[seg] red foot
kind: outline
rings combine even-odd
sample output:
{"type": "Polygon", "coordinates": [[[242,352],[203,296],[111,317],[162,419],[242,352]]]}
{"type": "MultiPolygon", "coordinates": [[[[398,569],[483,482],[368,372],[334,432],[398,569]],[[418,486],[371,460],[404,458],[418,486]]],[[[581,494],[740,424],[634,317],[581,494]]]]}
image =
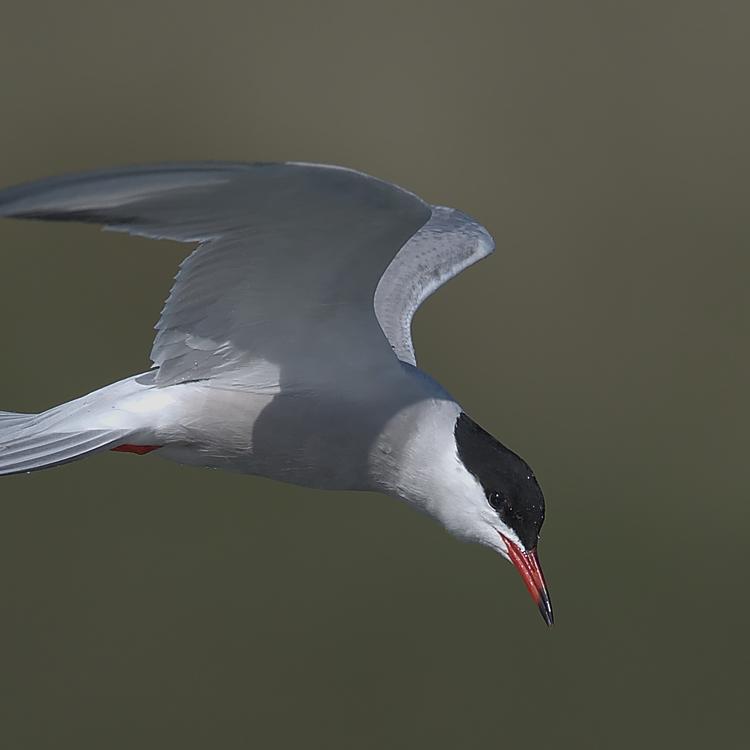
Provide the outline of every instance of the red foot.
{"type": "Polygon", "coordinates": [[[140,445],[124,444],[111,449],[112,451],[134,453],[139,455],[143,455],[163,447],[161,446],[154,446],[140,445]]]}

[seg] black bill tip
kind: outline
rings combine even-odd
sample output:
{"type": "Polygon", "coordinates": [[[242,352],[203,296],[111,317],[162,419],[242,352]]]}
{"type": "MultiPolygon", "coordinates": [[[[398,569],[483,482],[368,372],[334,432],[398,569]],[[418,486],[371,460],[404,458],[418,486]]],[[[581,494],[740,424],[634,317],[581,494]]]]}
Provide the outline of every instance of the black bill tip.
{"type": "Polygon", "coordinates": [[[554,623],[554,618],[553,611],[550,599],[546,591],[541,596],[538,605],[540,613],[547,626],[552,626],[554,623]]]}

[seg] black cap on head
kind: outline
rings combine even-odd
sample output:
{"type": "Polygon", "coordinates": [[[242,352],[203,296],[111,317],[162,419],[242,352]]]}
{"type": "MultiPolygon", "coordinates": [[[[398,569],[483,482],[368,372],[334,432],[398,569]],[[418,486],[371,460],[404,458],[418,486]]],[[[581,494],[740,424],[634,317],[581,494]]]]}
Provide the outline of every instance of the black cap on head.
{"type": "Polygon", "coordinates": [[[465,414],[461,412],[455,424],[455,438],[460,459],[469,472],[473,474],[484,490],[490,505],[506,525],[514,531],[527,551],[535,548],[544,519],[544,497],[531,469],[522,458],[504,446],[465,414]]]}

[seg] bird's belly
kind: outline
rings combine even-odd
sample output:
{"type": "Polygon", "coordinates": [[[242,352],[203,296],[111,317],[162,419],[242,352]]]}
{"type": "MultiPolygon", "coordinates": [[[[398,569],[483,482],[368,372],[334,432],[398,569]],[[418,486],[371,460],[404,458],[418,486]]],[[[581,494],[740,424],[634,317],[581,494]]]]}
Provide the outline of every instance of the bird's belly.
{"type": "Polygon", "coordinates": [[[156,455],[184,464],[225,469],[230,471],[257,475],[311,487],[330,489],[369,489],[369,455],[385,412],[355,400],[305,395],[272,395],[204,389],[201,393],[200,413],[187,420],[156,455]]]}

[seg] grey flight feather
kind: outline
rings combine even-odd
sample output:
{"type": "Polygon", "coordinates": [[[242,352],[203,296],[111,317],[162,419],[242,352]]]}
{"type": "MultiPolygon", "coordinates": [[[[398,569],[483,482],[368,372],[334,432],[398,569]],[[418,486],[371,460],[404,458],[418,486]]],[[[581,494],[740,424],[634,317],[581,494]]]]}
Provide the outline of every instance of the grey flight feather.
{"type": "Polygon", "coordinates": [[[487,230],[471,218],[455,209],[434,205],[431,218],[398,253],[383,275],[376,290],[374,304],[378,320],[399,359],[412,365],[416,365],[411,333],[412,317],[422,302],[441,286],[466,268],[493,252],[495,243],[487,230]]]}
{"type": "Polygon", "coordinates": [[[107,229],[198,244],[198,248],[182,263],[158,325],[152,355],[159,386],[201,378],[236,377],[246,386],[268,386],[281,376],[287,389],[314,387],[329,381],[331,372],[376,367],[390,346],[400,360],[415,364],[410,332],[411,319],[419,304],[443,283],[493,250],[492,239],[480,225],[456,210],[430,206],[415,195],[392,184],[349,169],[301,163],[250,164],[190,163],[127,168],[50,179],[0,191],[0,216],[103,224],[107,229]]]}

